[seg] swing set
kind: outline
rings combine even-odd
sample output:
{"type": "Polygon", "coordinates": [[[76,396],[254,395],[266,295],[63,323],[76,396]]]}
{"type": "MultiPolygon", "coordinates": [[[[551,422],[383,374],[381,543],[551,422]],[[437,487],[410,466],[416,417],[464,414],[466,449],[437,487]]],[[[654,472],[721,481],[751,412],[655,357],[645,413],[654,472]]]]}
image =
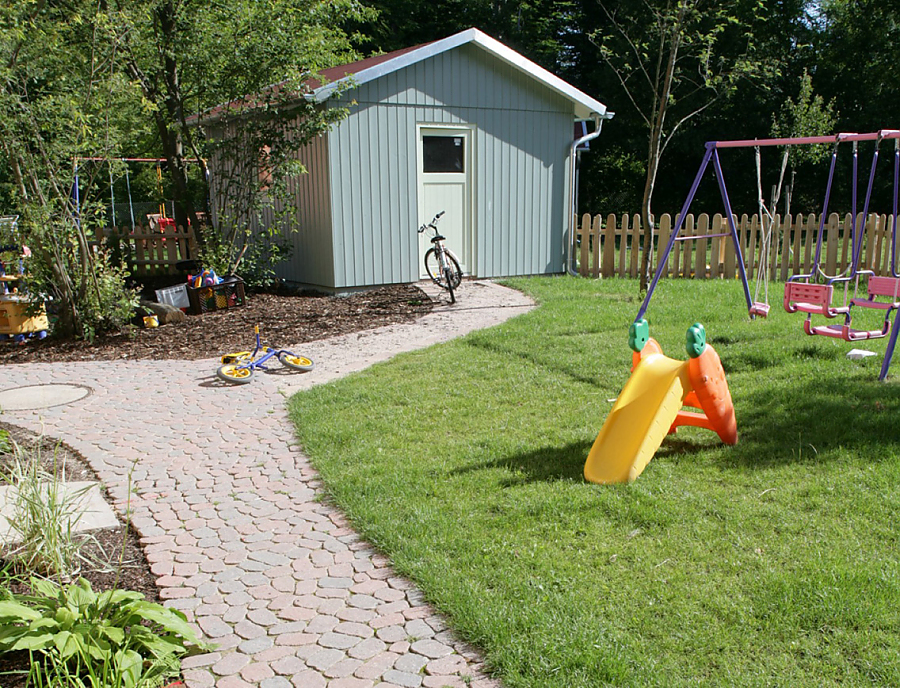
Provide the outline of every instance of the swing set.
{"type": "MultiPolygon", "coordinates": [[[[79,162],[93,163],[111,163],[112,159],[100,157],[76,157],[74,161],[74,181],[72,193],[76,211],[76,217],[80,218],[81,211],[79,162]]],[[[162,165],[168,162],[166,158],[114,158],[121,163],[132,163],[155,164],[157,186],[161,198],[163,194],[162,165]]],[[[167,216],[165,201],[161,200],[159,204],[159,215],[148,215],[147,219],[151,226],[161,230],[165,227],[174,227],[174,219],[167,216]]],[[[136,230],[135,212],[131,189],[129,167],[125,164],[125,179],[132,232],[136,230]]],[[[115,196],[113,170],[113,165],[109,164],[110,205],[112,226],[117,226],[115,206],[115,196]]],[[[184,159],[188,163],[197,163],[198,159],[184,159]]]]}
{"type": "MultiPolygon", "coordinates": [[[[767,316],[769,311],[767,282],[765,301],[760,302],[751,295],[738,232],[719,157],[719,149],[756,148],[760,214],[768,231],[763,234],[762,250],[766,254],[771,244],[771,229],[774,224],[774,216],[763,203],[759,156],[759,147],[833,144],[830,166],[817,237],[814,260],[809,273],[791,276],[785,284],[783,306],[788,313],[802,312],[808,314],[803,327],[806,334],[839,338],[851,343],[890,336],[878,380],[885,380],[900,330],[900,280],[896,260],[898,202],[900,195],[900,130],[882,130],[872,133],[841,133],[831,136],[719,141],[707,141],[705,154],[634,323],[638,325],[643,320],[653,294],[676,242],[721,237],[731,237],[748,312],[751,318],[767,316]],[[871,270],[860,269],[863,242],[881,144],[886,140],[894,140],[892,237],[889,276],[878,276],[871,270]],[[839,150],[843,144],[852,144],[852,199],[851,264],[837,275],[827,275],[820,266],[825,227],[839,150]],[[715,234],[681,236],[682,227],[698,188],[711,162],[724,206],[728,232],[715,234]],[[872,141],[875,145],[861,213],[857,213],[858,159],[858,143],[872,141]],[[853,327],[853,316],[861,309],[878,310],[884,315],[881,327],[870,329],[853,327]],[[841,324],[814,325],[811,318],[816,315],[832,319],[844,316],[841,324]],[[835,286],[843,286],[844,297],[842,306],[832,305],[835,286]],[[865,287],[861,287],[861,278],[865,278],[865,287]]],[[[787,157],[787,150],[780,170],[783,179],[787,157]]],[[[773,207],[781,189],[780,180],[773,207]]],[[[760,289],[757,281],[756,298],[760,289]]]]}

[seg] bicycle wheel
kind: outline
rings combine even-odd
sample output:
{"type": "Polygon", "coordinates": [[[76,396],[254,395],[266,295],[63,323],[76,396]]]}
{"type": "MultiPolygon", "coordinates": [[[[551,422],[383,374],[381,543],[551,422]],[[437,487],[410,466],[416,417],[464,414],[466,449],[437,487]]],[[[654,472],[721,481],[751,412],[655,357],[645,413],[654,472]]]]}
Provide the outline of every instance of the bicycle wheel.
{"type": "Polygon", "coordinates": [[[445,255],[448,261],[449,277],[448,279],[453,289],[457,289],[461,283],[463,274],[460,266],[455,256],[448,251],[445,255]]]}
{"type": "Polygon", "coordinates": [[[314,369],[315,365],[312,360],[302,356],[297,356],[288,352],[283,352],[278,355],[279,361],[286,367],[304,372],[308,372],[314,369]]]}
{"type": "Polygon", "coordinates": [[[462,278],[462,272],[458,262],[449,252],[445,252],[447,263],[449,269],[446,273],[441,263],[440,257],[436,249],[431,248],[426,253],[424,262],[428,276],[435,284],[445,289],[449,289],[452,285],[454,289],[458,287],[462,278]]]}
{"type": "Polygon", "coordinates": [[[449,265],[444,268],[445,280],[444,280],[447,284],[447,289],[449,293],[450,299],[451,304],[456,302],[454,291],[454,277],[449,266],[449,265]]]}
{"type": "Polygon", "coordinates": [[[253,373],[253,369],[248,367],[243,367],[233,364],[227,364],[218,368],[216,374],[219,379],[234,384],[248,384],[252,379],[253,373]]]}
{"type": "Polygon", "coordinates": [[[424,264],[426,269],[426,273],[433,282],[440,287],[445,288],[444,281],[445,277],[440,263],[440,259],[436,249],[432,248],[425,253],[424,264]]]}

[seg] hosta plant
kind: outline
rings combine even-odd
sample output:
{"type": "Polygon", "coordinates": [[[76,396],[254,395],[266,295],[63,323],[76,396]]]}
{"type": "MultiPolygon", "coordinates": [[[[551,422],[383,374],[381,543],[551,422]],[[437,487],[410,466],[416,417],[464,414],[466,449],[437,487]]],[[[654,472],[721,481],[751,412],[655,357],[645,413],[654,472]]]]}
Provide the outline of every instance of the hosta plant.
{"type": "Polygon", "coordinates": [[[19,650],[29,652],[32,658],[29,685],[98,688],[147,688],[161,685],[165,678],[178,676],[181,657],[208,649],[189,625],[183,613],[145,600],[141,593],[116,590],[97,593],[84,578],[63,588],[52,581],[32,579],[32,595],[7,595],[0,602],[0,654],[19,650]]]}

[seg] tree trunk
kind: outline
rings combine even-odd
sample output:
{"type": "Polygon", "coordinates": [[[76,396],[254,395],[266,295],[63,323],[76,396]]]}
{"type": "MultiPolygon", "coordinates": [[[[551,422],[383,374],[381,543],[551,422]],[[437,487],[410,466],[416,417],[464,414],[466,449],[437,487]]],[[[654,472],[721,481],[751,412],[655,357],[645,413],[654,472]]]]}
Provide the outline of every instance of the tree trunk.
{"type": "Polygon", "coordinates": [[[186,229],[190,226],[196,233],[199,222],[189,193],[187,179],[187,167],[182,129],[184,125],[183,98],[180,88],[179,68],[172,48],[177,42],[177,10],[173,2],[170,0],[157,9],[157,17],[159,24],[163,58],[162,80],[164,84],[163,104],[167,117],[156,116],[156,120],[173,183],[174,217],[177,226],[186,229]]]}
{"type": "Polygon", "coordinates": [[[640,290],[641,294],[645,293],[649,285],[651,264],[653,230],[654,232],[653,217],[651,207],[652,198],[658,166],[658,154],[651,154],[648,167],[641,207],[641,220],[644,228],[640,277],[640,290]]]}
{"type": "Polygon", "coordinates": [[[687,10],[687,2],[680,5],[676,21],[671,31],[666,65],[659,91],[654,94],[655,106],[651,122],[647,174],[641,208],[644,235],[643,240],[643,251],[641,264],[640,287],[641,294],[645,293],[649,285],[652,247],[653,228],[651,206],[657,172],[663,145],[664,127],[678,53],[687,10]]]}

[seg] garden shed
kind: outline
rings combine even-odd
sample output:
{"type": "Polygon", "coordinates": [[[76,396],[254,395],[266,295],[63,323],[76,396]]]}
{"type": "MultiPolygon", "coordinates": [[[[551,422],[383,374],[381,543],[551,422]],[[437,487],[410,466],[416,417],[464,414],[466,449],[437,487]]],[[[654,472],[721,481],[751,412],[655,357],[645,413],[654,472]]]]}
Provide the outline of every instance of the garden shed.
{"type": "Polygon", "coordinates": [[[325,70],[321,84],[306,96],[324,103],[342,83],[352,87],[328,103],[349,109],[347,117],[298,153],[309,173],[296,179],[293,188],[299,231],[292,235],[294,249],[291,258],[276,269],[280,278],[333,293],[386,284],[415,282],[425,276],[422,259],[428,242],[414,231],[440,211],[446,211],[439,226],[467,275],[482,277],[562,273],[566,268],[567,242],[573,222],[577,122],[593,122],[587,139],[599,135],[602,121],[612,117],[604,105],[474,27],[441,40],[325,70]]]}

